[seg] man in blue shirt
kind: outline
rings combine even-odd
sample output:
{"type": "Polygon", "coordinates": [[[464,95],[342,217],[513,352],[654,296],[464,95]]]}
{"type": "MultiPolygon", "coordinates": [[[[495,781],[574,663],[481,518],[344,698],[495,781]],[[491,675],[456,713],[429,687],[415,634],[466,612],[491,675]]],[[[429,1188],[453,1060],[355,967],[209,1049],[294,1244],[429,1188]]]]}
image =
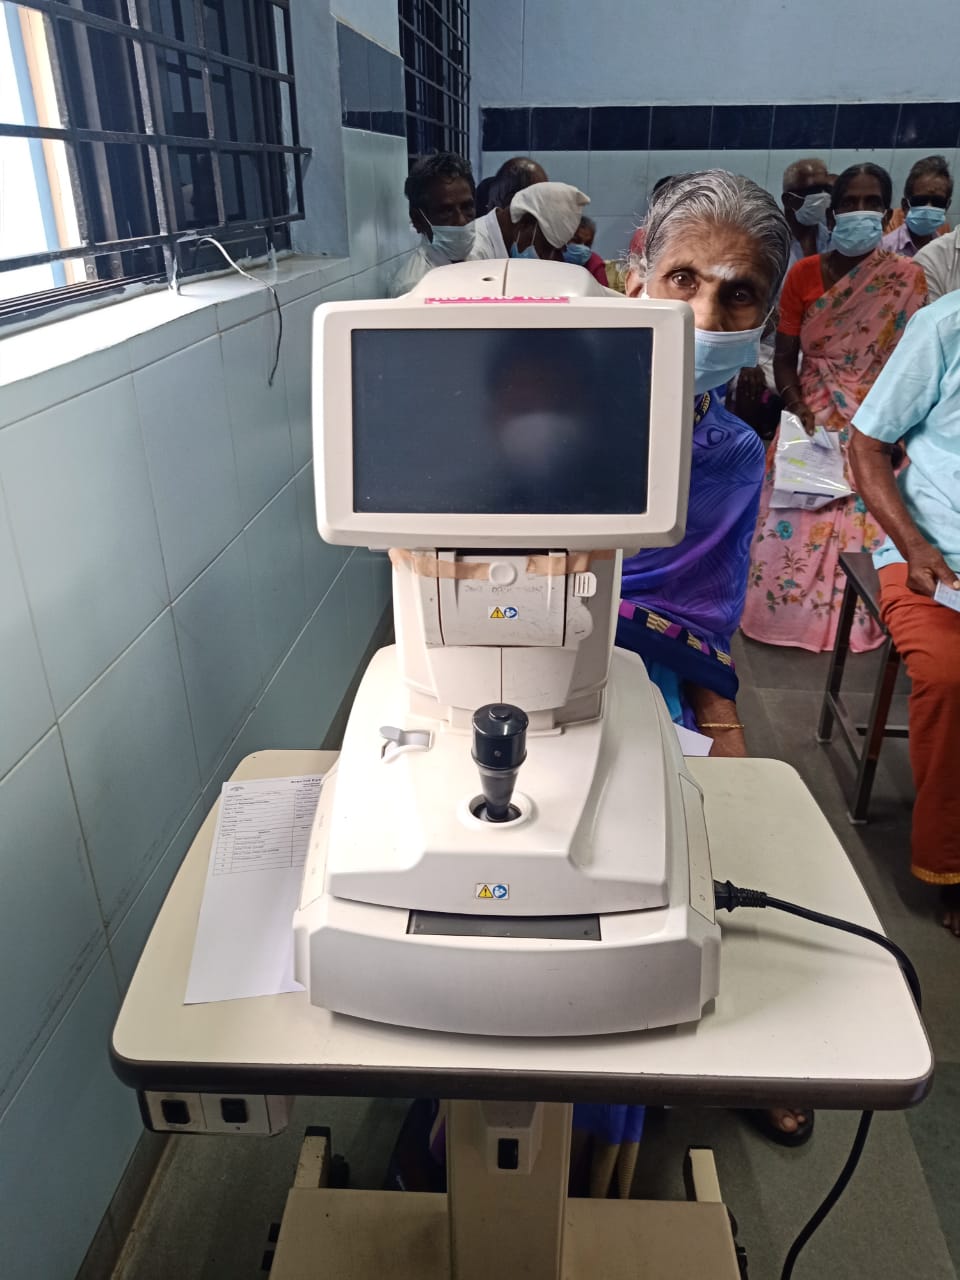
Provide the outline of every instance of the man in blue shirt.
{"type": "Polygon", "coordinates": [[[913,819],[911,870],[922,881],[941,887],[944,925],[960,938],[960,632],[960,430],[960,291],[949,294],[915,315],[855,417],[850,454],[859,494],[889,537],[875,555],[881,583],[881,613],[911,676],[910,751],[916,791],[913,819]],[[910,464],[895,478],[889,455],[893,444],[903,440],[910,464]]]}

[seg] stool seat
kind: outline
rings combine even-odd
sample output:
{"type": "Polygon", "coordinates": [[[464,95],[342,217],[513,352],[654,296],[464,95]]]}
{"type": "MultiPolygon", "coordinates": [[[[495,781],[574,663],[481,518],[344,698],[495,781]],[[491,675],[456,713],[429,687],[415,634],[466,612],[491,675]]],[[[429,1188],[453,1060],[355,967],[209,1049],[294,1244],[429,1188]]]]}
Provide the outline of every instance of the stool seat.
{"type": "Polygon", "coordinates": [[[885,737],[908,737],[908,728],[904,725],[887,725],[887,719],[900,665],[900,657],[880,615],[880,581],[871,554],[865,551],[840,554],[839,565],[846,578],[834,650],[829,670],[816,739],[823,744],[830,741],[834,724],[838,726],[856,766],[856,776],[849,798],[848,817],[853,824],[862,824],[868,820],[869,803],[881,747],[885,737]],[[841,695],[842,678],[850,646],[850,637],[858,598],[884,634],[879,671],[867,722],[863,724],[854,721],[841,695]]]}

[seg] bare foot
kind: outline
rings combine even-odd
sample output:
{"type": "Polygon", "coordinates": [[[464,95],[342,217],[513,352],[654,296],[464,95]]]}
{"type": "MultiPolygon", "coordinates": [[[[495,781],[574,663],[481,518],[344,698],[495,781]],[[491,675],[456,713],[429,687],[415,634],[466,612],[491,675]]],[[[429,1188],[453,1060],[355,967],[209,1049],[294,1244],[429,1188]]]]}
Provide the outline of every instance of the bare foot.
{"type": "Polygon", "coordinates": [[[809,1114],[804,1110],[783,1107],[768,1109],[768,1116],[773,1126],[786,1134],[793,1134],[805,1123],[809,1114]]]}
{"type": "Polygon", "coordinates": [[[960,938],[960,885],[949,885],[942,887],[940,895],[942,914],[942,923],[945,928],[949,929],[954,936],[960,938]]]}

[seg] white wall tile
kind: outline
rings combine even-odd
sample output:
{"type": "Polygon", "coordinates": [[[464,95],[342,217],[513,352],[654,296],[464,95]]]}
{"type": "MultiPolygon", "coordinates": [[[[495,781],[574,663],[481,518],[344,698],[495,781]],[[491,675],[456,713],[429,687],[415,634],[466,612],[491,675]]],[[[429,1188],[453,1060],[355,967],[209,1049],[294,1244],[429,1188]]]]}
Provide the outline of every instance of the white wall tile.
{"type": "Polygon", "coordinates": [[[377,558],[383,554],[371,552],[364,548],[356,548],[344,570],[350,615],[351,635],[356,661],[360,658],[369,644],[390,600],[390,585],[377,558]]]}
{"type": "MultiPolygon", "coordinates": [[[[284,333],[282,367],[285,384],[294,470],[298,471],[310,459],[312,452],[311,367],[312,314],[322,299],[322,294],[313,293],[284,307],[284,333]]],[[[352,298],[352,280],[348,282],[352,298]]]]}
{"type": "Polygon", "coordinates": [[[653,151],[649,152],[648,175],[648,186],[650,191],[660,178],[703,170],[711,167],[714,153],[710,151],[679,150],[675,151],[653,151]]]}
{"type": "Polygon", "coordinates": [[[311,612],[321,600],[349,556],[350,548],[325,543],[317,530],[313,469],[312,464],[297,475],[296,484],[304,559],[307,614],[311,612]]]}
{"type": "Polygon", "coordinates": [[[108,927],[139,890],[199,794],[200,782],[172,618],[168,609],[72,707],[61,720],[65,751],[102,909],[108,927]]]}
{"type": "Polygon", "coordinates": [[[355,272],[375,265],[378,259],[376,212],[376,188],[371,145],[371,134],[359,130],[343,129],[344,180],[351,259],[355,272]]]}
{"type": "Polygon", "coordinates": [[[550,180],[567,183],[575,186],[589,195],[589,171],[590,151],[550,151],[541,153],[531,153],[545,168],[550,180]]]}
{"type": "Polygon", "coordinates": [[[893,157],[893,147],[888,147],[879,149],[835,149],[830,152],[828,168],[830,172],[838,175],[852,165],[869,162],[879,165],[889,172],[893,157]]]}
{"type": "Polygon", "coordinates": [[[373,168],[375,191],[375,220],[379,260],[383,261],[408,251],[417,243],[418,238],[409,221],[409,209],[403,190],[408,171],[407,139],[372,133],[369,139],[370,156],[373,168]]]}
{"type": "Polygon", "coordinates": [[[516,152],[486,151],[481,153],[480,160],[480,171],[474,175],[478,181],[482,178],[493,177],[504,163],[519,153],[516,152]]]}
{"type": "Polygon", "coordinates": [[[260,650],[244,538],[236,539],[172,606],[201,777],[205,783],[246,717],[261,686],[260,650]]]}
{"type": "Polygon", "coordinates": [[[43,326],[5,337],[0,348],[0,428],[122,377],[130,371],[130,355],[127,343],[120,341],[91,352],[82,327],[83,317],[78,316],[57,326],[58,357],[61,363],[51,364],[49,337],[43,326]],[[70,359],[69,351],[74,344],[79,353],[70,359]]]}
{"type": "Polygon", "coordinates": [[[606,259],[619,259],[626,254],[632,237],[638,224],[638,219],[627,214],[613,217],[596,217],[597,230],[594,246],[596,252],[606,259]]]}
{"type": "Polygon", "coordinates": [[[221,335],[221,349],[239,491],[242,520],[248,521],[292,478],[293,470],[286,391],[282,358],[271,388],[267,382],[275,354],[276,317],[272,309],[269,314],[232,328],[221,335]]]}
{"type": "Polygon", "coordinates": [[[209,304],[209,298],[226,283],[223,278],[184,285],[181,295],[171,295],[169,306],[179,306],[181,312],[160,323],[151,323],[140,332],[132,335],[127,341],[131,370],[135,371],[213,336],[217,333],[217,307],[209,304]]]}
{"type": "Polygon", "coordinates": [[[765,150],[717,150],[710,153],[712,167],[726,170],[735,174],[748,177],[762,187],[766,187],[769,159],[769,152],[765,150]]]}
{"type": "Polygon", "coordinates": [[[252,596],[261,653],[261,675],[264,682],[270,679],[300,630],[306,614],[301,530],[295,483],[291,481],[264,509],[244,531],[251,580],[252,596]]]}
{"type": "Polygon", "coordinates": [[[0,779],[10,769],[53,723],[54,714],[10,533],[3,493],[0,489],[0,638],[0,671],[7,673],[0,681],[0,779]]]}
{"type": "Polygon", "coordinates": [[[61,713],[158,614],[169,600],[132,379],[127,377],[75,398],[4,430],[0,436],[0,463],[13,531],[55,705],[61,713]]]}
{"type": "Polygon", "coordinates": [[[58,732],[53,729],[0,783],[0,970],[6,977],[0,988],[0,1114],[56,1019],[61,1014],[106,943],[58,732]]]}
{"type": "Polygon", "coordinates": [[[383,298],[388,295],[390,282],[398,267],[400,262],[389,262],[376,265],[361,272],[353,277],[355,295],[356,299],[374,299],[383,298]]]}
{"type": "Polygon", "coordinates": [[[375,41],[394,53],[399,53],[399,35],[397,5],[390,0],[334,0],[330,7],[333,15],[346,23],[362,34],[375,41]]]}
{"type": "Polygon", "coordinates": [[[226,400],[219,338],[212,338],[137,372],[134,381],[171,596],[176,597],[239,531],[242,524],[237,479],[226,400]]]}
{"type": "Polygon", "coordinates": [[[590,217],[613,216],[626,216],[638,219],[645,210],[648,192],[648,153],[644,151],[595,151],[590,153],[586,191],[592,202],[585,211],[590,217]]]}
{"type": "Polygon", "coordinates": [[[121,993],[126,991],[163,901],[184,858],[206,815],[202,801],[198,801],[191,810],[144,886],[122,918],[117,923],[108,943],[121,993]]]}
{"type": "Polygon", "coordinates": [[[4,1241],[3,1280],[67,1280],[75,1275],[143,1127],[134,1092],[120,1083],[111,1068],[106,1048],[118,1009],[117,990],[109,962],[105,954],[91,973],[0,1122],[0,1166],[3,1170],[5,1193],[0,1199],[0,1240],[4,1241]]]}

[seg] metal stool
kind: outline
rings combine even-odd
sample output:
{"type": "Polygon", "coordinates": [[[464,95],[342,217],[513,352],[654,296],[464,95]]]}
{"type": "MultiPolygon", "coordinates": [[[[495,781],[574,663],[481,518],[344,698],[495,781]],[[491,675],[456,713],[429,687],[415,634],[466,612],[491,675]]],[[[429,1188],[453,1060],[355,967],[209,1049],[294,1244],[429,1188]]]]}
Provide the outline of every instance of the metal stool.
{"type": "Polygon", "coordinates": [[[869,552],[840,554],[839,562],[846,578],[835,647],[828,675],[817,733],[817,742],[828,743],[836,720],[856,766],[856,775],[848,811],[850,823],[861,824],[868,820],[868,807],[881,747],[885,736],[904,738],[908,736],[908,726],[886,724],[900,664],[900,657],[879,613],[880,583],[869,552]],[[885,638],[881,651],[881,665],[866,724],[855,723],[841,698],[840,688],[850,644],[850,636],[858,597],[883,631],[885,638]]]}

